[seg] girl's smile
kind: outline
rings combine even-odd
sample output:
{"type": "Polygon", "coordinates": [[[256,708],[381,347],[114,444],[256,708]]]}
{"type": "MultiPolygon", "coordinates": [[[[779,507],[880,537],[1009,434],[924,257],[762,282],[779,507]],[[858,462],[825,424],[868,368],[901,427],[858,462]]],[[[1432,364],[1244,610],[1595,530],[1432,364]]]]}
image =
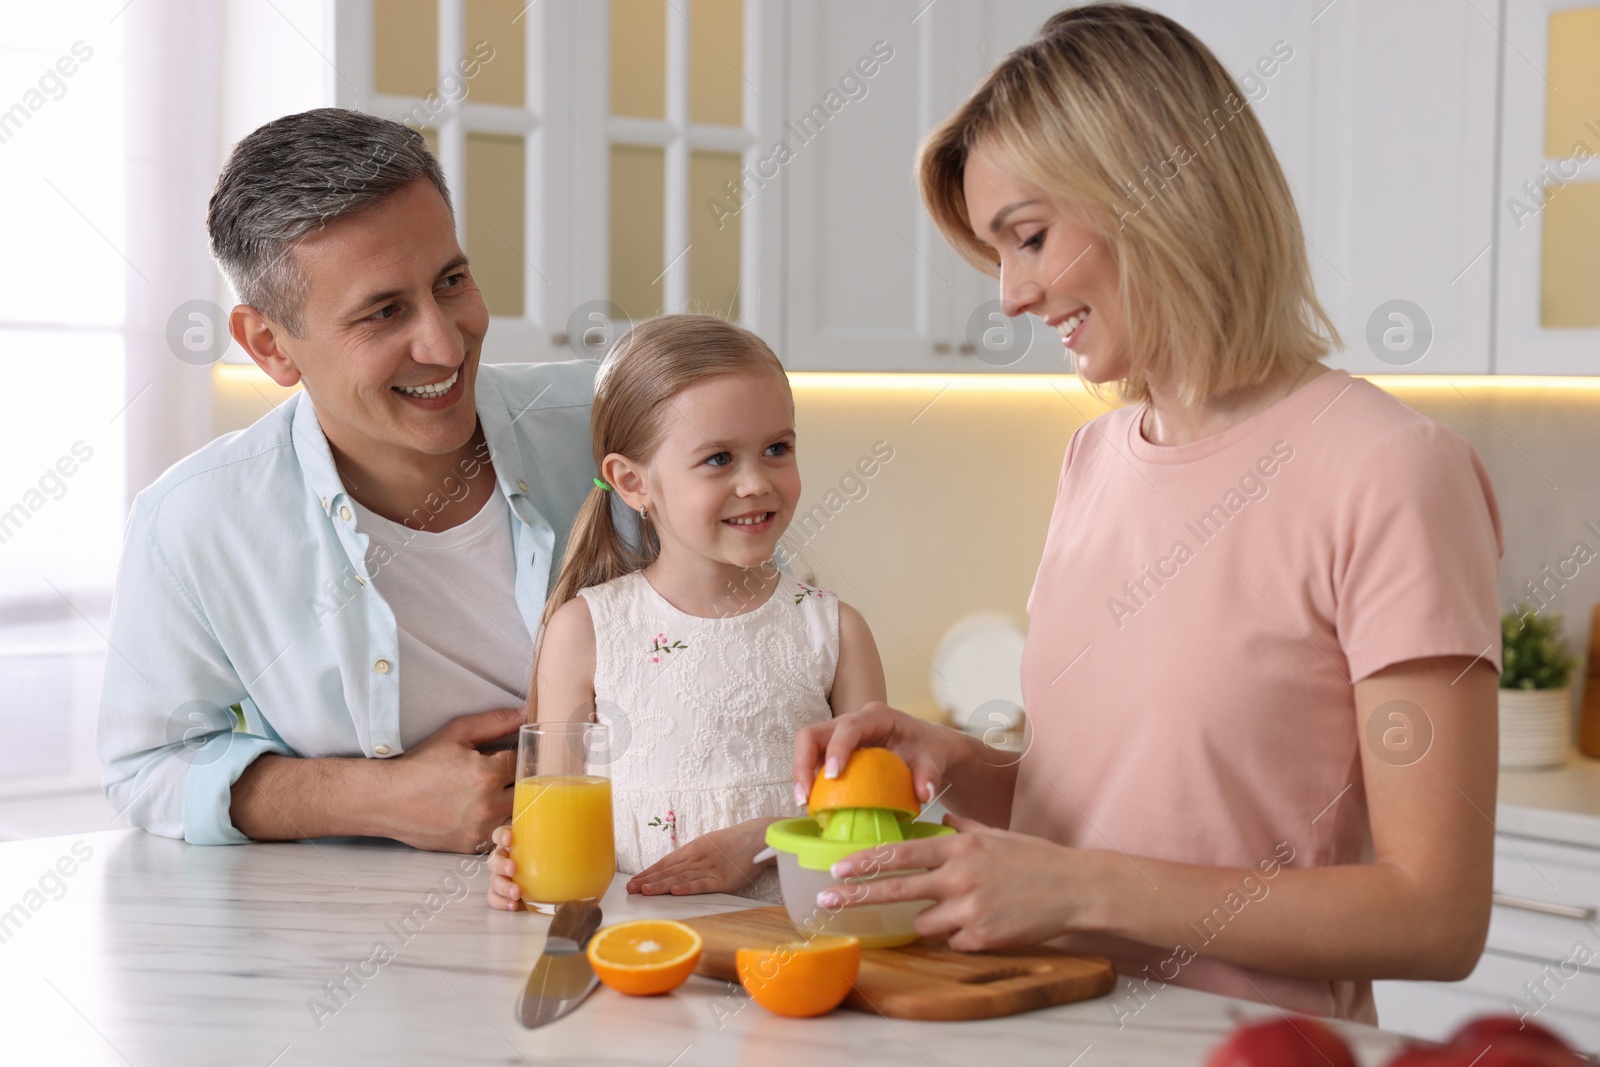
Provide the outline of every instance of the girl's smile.
{"type": "Polygon", "coordinates": [[[754,533],[763,533],[771,528],[772,522],[777,513],[773,511],[758,511],[735,517],[722,520],[725,524],[730,525],[743,532],[754,533]]]}

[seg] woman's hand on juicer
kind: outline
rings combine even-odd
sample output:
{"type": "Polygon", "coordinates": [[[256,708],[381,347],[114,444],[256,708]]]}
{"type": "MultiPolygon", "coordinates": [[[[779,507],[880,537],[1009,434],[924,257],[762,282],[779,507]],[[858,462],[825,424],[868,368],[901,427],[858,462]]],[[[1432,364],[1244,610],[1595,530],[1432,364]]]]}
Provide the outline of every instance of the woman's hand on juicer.
{"type": "Polygon", "coordinates": [[[757,818],[702,835],[681,846],[654,864],[630,878],[626,887],[628,892],[646,895],[716,893],[739,893],[749,888],[769,861],[756,862],[752,858],[765,848],[765,831],[774,819],[757,818]]]}
{"type": "Polygon", "coordinates": [[[819,765],[826,777],[836,777],[856,748],[877,746],[887,748],[899,755],[911,768],[916,797],[926,804],[938,793],[948,762],[958,754],[951,751],[946,737],[951,731],[890,707],[884,702],[871,702],[854,712],[806,727],[797,732],[794,751],[794,772],[797,804],[805,805],[819,765]]]}
{"type": "Polygon", "coordinates": [[[916,932],[923,937],[947,937],[950,947],[959,951],[981,951],[1039,943],[1067,932],[1099,928],[1093,920],[1094,901],[1104,898],[1107,886],[1116,883],[1104,861],[1108,853],[1070,848],[1035,836],[991,828],[975,821],[947,814],[945,823],[958,829],[958,834],[881,845],[849,856],[832,867],[833,876],[843,878],[902,870],[925,872],[832,886],[819,894],[817,904],[825,910],[930,898],[936,903],[915,919],[916,932]]]}
{"type": "Polygon", "coordinates": [[[511,829],[510,825],[503,825],[492,831],[492,838],[496,848],[486,861],[492,876],[487,891],[487,905],[497,910],[517,910],[522,907],[521,891],[512,879],[516,866],[510,857],[511,829]]]}

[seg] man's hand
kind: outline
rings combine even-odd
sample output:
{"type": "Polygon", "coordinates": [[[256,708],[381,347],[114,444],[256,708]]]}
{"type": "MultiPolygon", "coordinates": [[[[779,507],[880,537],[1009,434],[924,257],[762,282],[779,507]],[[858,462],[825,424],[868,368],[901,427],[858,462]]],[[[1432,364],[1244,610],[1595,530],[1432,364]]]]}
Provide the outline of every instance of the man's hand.
{"type": "Polygon", "coordinates": [[[420,849],[469,853],[478,851],[490,840],[493,830],[511,819],[517,753],[514,749],[481,753],[477,747],[515,733],[523,721],[523,708],[509,708],[462,716],[449,722],[414,748],[384,764],[387,778],[385,812],[389,828],[386,835],[420,849]]]}
{"type": "Polygon", "coordinates": [[[470,853],[484,850],[494,827],[510,820],[516,751],[480,752],[476,746],[513,734],[522,723],[522,708],[512,708],[457,717],[404,755],[386,760],[357,757],[304,758],[265,754],[252,761],[232,787],[229,816],[234,826],[252,840],[275,841],[351,835],[388,837],[422,849],[470,853]]]}
{"type": "Polygon", "coordinates": [[[655,864],[633,876],[627,884],[627,892],[648,895],[667,893],[677,895],[707,893],[739,893],[751,886],[763,868],[772,861],[756,862],[751,858],[765,848],[765,830],[775,819],[757,818],[700,836],[670,853],[655,864]]]}

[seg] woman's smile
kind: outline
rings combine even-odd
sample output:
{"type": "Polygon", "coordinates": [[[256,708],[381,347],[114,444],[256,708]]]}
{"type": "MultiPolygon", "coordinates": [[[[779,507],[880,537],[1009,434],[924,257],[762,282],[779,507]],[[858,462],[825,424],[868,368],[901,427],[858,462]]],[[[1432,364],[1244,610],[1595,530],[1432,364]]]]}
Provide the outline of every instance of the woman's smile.
{"type": "Polygon", "coordinates": [[[1061,335],[1065,348],[1073,349],[1090,317],[1090,309],[1086,306],[1068,315],[1051,317],[1046,320],[1047,324],[1061,335]]]}

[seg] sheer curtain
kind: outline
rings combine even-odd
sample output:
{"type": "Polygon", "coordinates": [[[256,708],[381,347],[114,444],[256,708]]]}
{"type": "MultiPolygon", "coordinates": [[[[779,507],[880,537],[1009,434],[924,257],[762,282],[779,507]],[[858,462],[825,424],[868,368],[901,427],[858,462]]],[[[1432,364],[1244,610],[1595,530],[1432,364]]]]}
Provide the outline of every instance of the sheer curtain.
{"type": "Polygon", "coordinates": [[[211,438],[212,367],[182,341],[185,330],[208,329],[225,338],[226,324],[214,313],[232,302],[207,253],[204,218],[216,172],[232,142],[270,117],[331,101],[332,0],[75,0],[70,4],[8,4],[0,13],[0,190],[8,207],[0,269],[0,376],[9,392],[0,424],[0,798],[99,785],[92,736],[107,645],[111,593],[129,502],[164,469],[211,438]]]}
{"type": "Polygon", "coordinates": [[[5,255],[0,257],[0,372],[11,393],[0,426],[0,791],[92,782],[92,716],[105,649],[102,638],[124,509],[126,430],[123,420],[127,257],[123,100],[126,26],[113,3],[15,5],[6,9],[0,54],[0,195],[8,206],[5,255]]]}

